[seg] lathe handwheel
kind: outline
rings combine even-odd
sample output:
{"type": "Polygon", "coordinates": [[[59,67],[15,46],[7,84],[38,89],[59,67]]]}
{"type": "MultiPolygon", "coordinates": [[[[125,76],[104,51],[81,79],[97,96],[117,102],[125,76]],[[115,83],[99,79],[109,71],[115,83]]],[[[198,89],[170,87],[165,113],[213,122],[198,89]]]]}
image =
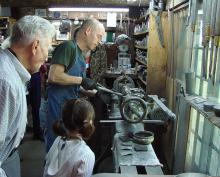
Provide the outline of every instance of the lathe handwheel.
{"type": "Polygon", "coordinates": [[[129,97],[131,98],[126,98],[122,103],[120,107],[121,116],[127,121],[131,123],[136,123],[141,122],[145,117],[146,119],[147,113],[147,106],[146,102],[142,99],[138,97],[129,97]]]}

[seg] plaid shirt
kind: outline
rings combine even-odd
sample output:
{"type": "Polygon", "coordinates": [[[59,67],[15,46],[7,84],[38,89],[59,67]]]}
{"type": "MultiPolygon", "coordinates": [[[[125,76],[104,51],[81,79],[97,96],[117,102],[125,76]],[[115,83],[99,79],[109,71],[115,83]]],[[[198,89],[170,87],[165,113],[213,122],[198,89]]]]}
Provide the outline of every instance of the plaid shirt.
{"type": "Polygon", "coordinates": [[[100,45],[97,46],[95,51],[91,53],[90,70],[90,76],[93,80],[102,84],[104,84],[104,74],[107,69],[107,58],[106,51],[104,46],[100,44],[100,45]]]}

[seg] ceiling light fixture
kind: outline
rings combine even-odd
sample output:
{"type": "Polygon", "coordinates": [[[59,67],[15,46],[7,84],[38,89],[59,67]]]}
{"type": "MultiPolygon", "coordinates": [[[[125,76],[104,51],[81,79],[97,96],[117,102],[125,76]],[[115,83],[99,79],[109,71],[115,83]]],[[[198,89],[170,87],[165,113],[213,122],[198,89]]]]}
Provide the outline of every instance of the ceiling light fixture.
{"type": "Polygon", "coordinates": [[[70,11],[85,12],[129,12],[129,8],[90,8],[92,7],[84,8],[80,7],[68,8],[62,7],[58,7],[56,8],[48,8],[49,11],[67,11],[72,12],[70,11]]]}

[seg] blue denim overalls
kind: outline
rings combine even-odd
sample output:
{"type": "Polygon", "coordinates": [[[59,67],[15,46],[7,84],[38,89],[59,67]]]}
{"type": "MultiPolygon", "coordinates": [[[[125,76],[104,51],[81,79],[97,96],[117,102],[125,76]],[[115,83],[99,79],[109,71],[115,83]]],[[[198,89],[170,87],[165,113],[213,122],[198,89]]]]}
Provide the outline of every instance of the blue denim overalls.
{"type": "MultiPolygon", "coordinates": [[[[55,121],[61,118],[61,111],[65,101],[78,98],[79,91],[80,87],[79,85],[69,85],[65,86],[61,85],[52,84],[48,86],[48,111],[46,125],[46,148],[47,152],[48,152],[54,141],[56,137],[57,136],[53,133],[52,126],[55,121]]],[[[86,63],[84,58],[80,50],[76,48],[76,56],[75,54],[76,59],[74,64],[73,65],[67,72],[68,75],[74,76],[85,77],[86,71],[86,63]]]]}

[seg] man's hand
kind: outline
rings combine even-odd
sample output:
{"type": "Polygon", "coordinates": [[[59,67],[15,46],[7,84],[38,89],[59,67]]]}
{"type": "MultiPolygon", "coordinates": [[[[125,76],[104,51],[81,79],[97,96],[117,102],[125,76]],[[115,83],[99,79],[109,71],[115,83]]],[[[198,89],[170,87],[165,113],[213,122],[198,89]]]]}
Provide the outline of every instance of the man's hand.
{"type": "Polygon", "coordinates": [[[87,78],[82,78],[81,86],[86,90],[92,90],[96,88],[96,82],[91,79],[87,78]]]}

